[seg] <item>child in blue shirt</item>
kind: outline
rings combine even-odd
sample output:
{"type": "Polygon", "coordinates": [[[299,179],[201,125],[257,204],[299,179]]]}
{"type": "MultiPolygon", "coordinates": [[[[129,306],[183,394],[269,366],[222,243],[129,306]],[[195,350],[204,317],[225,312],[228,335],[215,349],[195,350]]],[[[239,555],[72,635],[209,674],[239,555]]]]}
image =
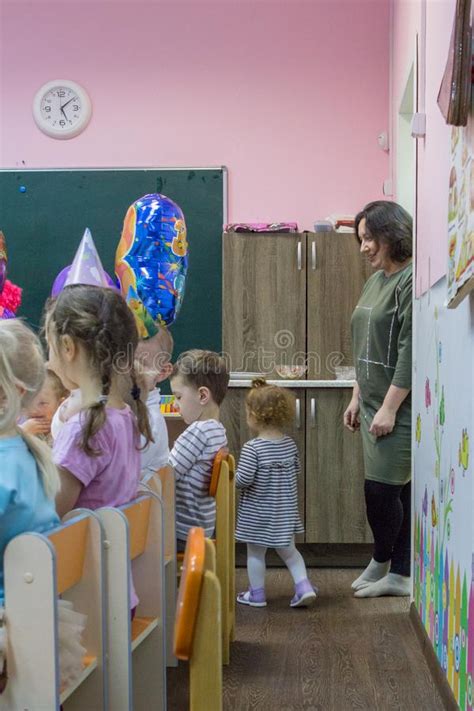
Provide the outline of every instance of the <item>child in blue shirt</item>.
{"type": "Polygon", "coordinates": [[[54,499],[59,487],[59,478],[48,444],[22,430],[17,425],[21,410],[29,406],[43,384],[46,373],[40,342],[33,332],[18,319],[0,320],[0,535],[0,605],[4,598],[3,556],[8,542],[18,534],[29,531],[44,532],[56,527],[60,522],[55,510],[54,499]]]}

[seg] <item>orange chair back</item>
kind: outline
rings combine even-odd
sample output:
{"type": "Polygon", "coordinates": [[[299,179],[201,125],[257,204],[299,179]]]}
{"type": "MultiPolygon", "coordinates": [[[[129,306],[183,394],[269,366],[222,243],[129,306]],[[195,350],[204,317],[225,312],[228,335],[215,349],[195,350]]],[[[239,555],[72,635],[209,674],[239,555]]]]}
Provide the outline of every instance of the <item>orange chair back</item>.
{"type": "Polygon", "coordinates": [[[215,498],[219,482],[220,473],[221,469],[221,465],[223,461],[227,461],[229,456],[229,451],[226,447],[219,449],[216,455],[213,464],[210,483],[209,488],[209,495],[215,498]]]}
{"type": "Polygon", "coordinates": [[[55,549],[56,555],[57,587],[57,594],[60,595],[78,583],[82,577],[88,537],[89,531],[89,522],[88,518],[83,518],[78,520],[74,519],[64,525],[56,532],[51,533],[48,537],[55,549]]]}
{"type": "Polygon", "coordinates": [[[131,504],[124,506],[122,510],[128,521],[129,526],[130,546],[130,558],[133,560],[144,552],[146,547],[151,508],[151,497],[141,498],[131,504]]]}
{"type": "Polygon", "coordinates": [[[177,604],[174,637],[174,653],[177,658],[183,660],[189,660],[192,654],[194,635],[199,605],[201,589],[205,567],[205,541],[204,530],[198,527],[190,528],[188,535],[180,583],[177,604]]]}

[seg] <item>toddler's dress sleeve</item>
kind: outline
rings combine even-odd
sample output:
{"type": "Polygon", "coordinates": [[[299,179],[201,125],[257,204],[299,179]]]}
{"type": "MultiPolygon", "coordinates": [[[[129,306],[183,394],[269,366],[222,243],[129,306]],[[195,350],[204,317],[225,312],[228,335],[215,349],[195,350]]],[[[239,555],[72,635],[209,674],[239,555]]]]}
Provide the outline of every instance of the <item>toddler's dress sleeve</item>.
{"type": "Polygon", "coordinates": [[[242,448],[236,473],[236,488],[243,489],[248,487],[253,483],[257,469],[258,463],[257,453],[252,445],[247,441],[242,448]]]}

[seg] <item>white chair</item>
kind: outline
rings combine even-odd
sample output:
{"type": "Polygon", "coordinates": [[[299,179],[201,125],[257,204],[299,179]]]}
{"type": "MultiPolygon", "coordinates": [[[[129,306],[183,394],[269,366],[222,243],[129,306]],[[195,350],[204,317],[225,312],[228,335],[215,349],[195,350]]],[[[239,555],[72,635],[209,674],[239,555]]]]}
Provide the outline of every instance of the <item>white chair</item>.
{"type": "Polygon", "coordinates": [[[46,535],[35,533],[24,533],[13,539],[6,548],[4,560],[5,584],[5,619],[7,634],[8,683],[0,701],[0,708],[10,711],[31,711],[56,710],[62,705],[64,711],[83,711],[87,709],[108,709],[106,662],[107,650],[102,531],[98,518],[91,512],[82,511],[46,535]],[[83,640],[86,649],[83,672],[77,680],[66,688],[60,688],[58,625],[58,597],[72,602],[75,610],[88,615],[83,640]]]}
{"type": "Polygon", "coordinates": [[[128,504],[119,508],[102,508],[97,512],[105,531],[105,566],[108,592],[107,603],[109,658],[108,677],[111,711],[160,711],[166,709],[166,685],[164,595],[164,540],[162,503],[158,496],[146,492],[128,504]],[[130,574],[140,601],[132,622],[130,613],[130,574]]]}
{"type": "Polygon", "coordinates": [[[151,491],[160,496],[163,502],[164,514],[164,554],[165,576],[166,650],[166,660],[167,666],[173,667],[177,666],[177,660],[173,652],[173,632],[176,609],[177,585],[176,525],[175,502],[175,481],[173,469],[169,466],[165,466],[146,482],[151,491]]]}

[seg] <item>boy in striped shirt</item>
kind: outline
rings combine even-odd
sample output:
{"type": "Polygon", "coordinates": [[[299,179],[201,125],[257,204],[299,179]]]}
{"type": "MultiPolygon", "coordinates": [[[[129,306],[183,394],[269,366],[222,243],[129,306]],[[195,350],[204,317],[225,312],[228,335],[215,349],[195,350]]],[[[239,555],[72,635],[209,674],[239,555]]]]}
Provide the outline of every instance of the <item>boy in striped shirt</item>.
{"type": "Polygon", "coordinates": [[[225,430],[219,419],[220,407],[228,388],[229,374],[224,359],[215,352],[200,350],[190,350],[180,355],[174,367],[170,378],[171,388],[184,421],[189,426],[176,441],[170,454],[169,461],[175,472],[176,486],[176,531],[178,552],[184,550],[189,529],[196,525],[204,528],[206,537],[213,537],[215,527],[216,511],[215,499],[208,494],[214,458],[219,449],[227,445],[227,439],[225,430]]]}

